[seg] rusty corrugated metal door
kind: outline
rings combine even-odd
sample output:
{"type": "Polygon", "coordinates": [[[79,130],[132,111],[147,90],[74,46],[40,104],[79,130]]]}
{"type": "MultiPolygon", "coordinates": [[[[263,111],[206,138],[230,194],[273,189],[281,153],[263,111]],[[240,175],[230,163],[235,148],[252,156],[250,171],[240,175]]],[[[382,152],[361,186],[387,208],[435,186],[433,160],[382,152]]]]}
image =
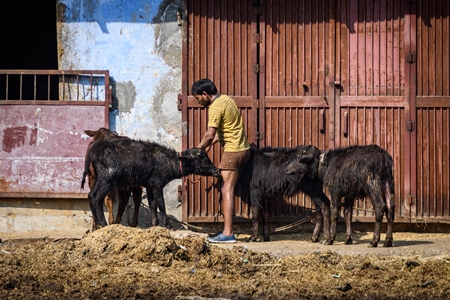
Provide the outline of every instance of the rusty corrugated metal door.
{"type": "Polygon", "coordinates": [[[83,192],[80,188],[81,177],[84,167],[84,154],[90,141],[89,137],[83,133],[85,129],[95,129],[108,126],[108,115],[110,100],[109,71],[4,70],[0,70],[0,198],[87,198],[88,189],[83,192]]]}
{"type": "MultiPolygon", "coordinates": [[[[260,25],[262,37],[260,56],[263,71],[260,75],[260,91],[262,101],[259,126],[261,133],[261,145],[279,147],[291,147],[312,144],[322,149],[328,149],[333,140],[334,88],[328,84],[333,81],[334,67],[334,21],[330,16],[334,8],[329,0],[309,1],[288,0],[286,1],[265,1],[262,6],[262,16],[260,25]]],[[[301,194],[293,197],[279,200],[271,209],[271,221],[287,221],[297,219],[301,215],[310,213],[312,205],[309,197],[301,194]]]]}
{"type": "MultiPolygon", "coordinates": [[[[256,60],[256,17],[252,1],[227,0],[213,1],[204,0],[200,1],[190,0],[186,2],[187,21],[183,23],[185,36],[183,40],[183,71],[181,103],[179,107],[182,111],[183,127],[183,149],[197,146],[206,130],[207,126],[207,110],[200,106],[190,94],[190,88],[195,81],[202,78],[209,78],[215,83],[220,93],[232,96],[242,113],[250,143],[257,144],[256,125],[257,87],[255,70],[256,60]]],[[[223,220],[220,212],[219,189],[217,179],[209,177],[201,177],[194,183],[189,181],[186,189],[182,186],[183,215],[183,222],[206,222],[223,220]]],[[[236,199],[236,217],[248,218],[250,209],[238,192],[236,199]]],[[[209,154],[214,163],[218,166],[221,153],[220,145],[216,144],[212,149],[209,154]]]]}
{"type": "MultiPolygon", "coordinates": [[[[223,40],[236,44],[236,40],[243,41],[242,28],[249,28],[248,69],[240,74],[246,78],[248,93],[248,111],[244,111],[252,141],[259,146],[291,146],[311,144],[323,149],[354,145],[378,144],[387,150],[394,158],[396,222],[410,222],[415,216],[424,217],[429,221],[449,218],[450,179],[449,154],[450,83],[448,49],[450,45],[449,3],[442,1],[424,1],[386,0],[374,1],[352,0],[320,0],[316,2],[287,0],[283,1],[249,1],[238,5],[233,1],[189,4],[191,10],[185,51],[187,58],[183,67],[188,70],[183,80],[183,97],[184,121],[188,129],[184,147],[196,145],[206,126],[206,112],[195,108],[195,103],[186,96],[194,78],[207,77],[218,78],[222,89],[239,98],[237,91],[229,84],[236,81],[235,68],[240,65],[234,46],[223,50],[223,40]],[[247,7],[247,11],[238,17],[230,17],[237,11],[236,7],[247,7]],[[229,57],[233,57],[233,64],[228,64],[226,73],[216,70],[229,61],[229,57]],[[246,14],[250,21],[241,25],[246,14]],[[212,39],[220,34],[223,39],[212,39]],[[256,65],[254,73],[249,70],[256,65]],[[221,53],[211,50],[219,48],[221,53]],[[210,45],[201,42],[206,39],[210,45]],[[249,37],[256,32],[253,40],[249,37]]],[[[194,197],[185,216],[193,216],[190,220],[210,220],[218,208],[218,193],[207,189],[213,185],[212,181],[196,191],[192,186],[188,198],[194,197]]],[[[279,202],[272,217],[274,221],[288,221],[308,212],[312,206],[308,197],[298,195],[279,202]]],[[[367,198],[356,202],[355,220],[373,222],[372,205],[367,198]]],[[[248,207],[243,208],[238,198],[236,216],[245,216],[248,207]]],[[[219,154],[217,149],[212,155],[218,160],[219,154]]]]}
{"type": "MultiPolygon", "coordinates": [[[[409,205],[404,201],[410,184],[409,173],[405,176],[405,172],[410,166],[410,142],[409,133],[406,129],[406,124],[409,119],[409,100],[407,96],[407,90],[410,84],[406,79],[405,63],[406,49],[410,42],[406,37],[410,29],[405,26],[410,6],[407,1],[399,0],[389,1],[385,0],[379,1],[344,0],[337,1],[336,60],[336,67],[335,90],[336,96],[335,145],[340,146],[377,144],[384,148],[392,155],[394,162],[395,197],[397,221],[408,221],[411,214],[409,205]],[[408,217],[403,220],[397,216],[408,217]]],[[[373,208],[369,199],[356,201],[355,206],[354,219],[373,221],[373,208]]]]}
{"type": "Polygon", "coordinates": [[[417,50],[417,69],[416,128],[413,132],[417,134],[417,144],[416,148],[417,154],[417,192],[412,208],[414,215],[429,222],[438,221],[450,221],[450,76],[450,2],[446,0],[431,1],[421,0],[416,2],[417,50]]]}
{"type": "MultiPolygon", "coordinates": [[[[265,65],[261,78],[262,112],[259,127],[264,138],[261,144],[287,147],[310,143],[322,149],[359,145],[377,144],[386,149],[394,158],[395,194],[397,222],[409,222],[412,215],[411,207],[415,186],[415,171],[413,161],[414,134],[409,128],[414,119],[413,112],[414,69],[408,60],[414,50],[414,6],[402,0],[389,1],[335,0],[265,2],[261,27],[264,34],[261,55],[265,65]]],[[[277,205],[278,220],[297,216],[311,206],[308,197],[298,195],[277,205]]],[[[355,221],[373,221],[373,209],[369,198],[355,202],[355,221]]]]}

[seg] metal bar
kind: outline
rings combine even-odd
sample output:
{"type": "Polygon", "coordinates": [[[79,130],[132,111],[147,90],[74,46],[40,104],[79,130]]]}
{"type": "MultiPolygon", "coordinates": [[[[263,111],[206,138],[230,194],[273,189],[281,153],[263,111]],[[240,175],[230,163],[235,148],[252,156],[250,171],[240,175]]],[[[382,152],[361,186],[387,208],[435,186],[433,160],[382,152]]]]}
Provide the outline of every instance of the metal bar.
{"type": "Polygon", "coordinates": [[[76,101],[79,101],[80,97],[79,99],[79,76],[77,73],[76,77],[77,85],[77,94],[76,101]]]}
{"type": "MultiPolygon", "coordinates": [[[[93,79],[92,73],[89,78],[90,78],[90,101],[94,100],[92,98],[92,93],[93,95],[92,91],[93,83],[92,77],[93,79]]],[[[77,100],[79,100],[78,98],[77,100]]]]}
{"type": "Polygon", "coordinates": [[[6,78],[6,92],[5,99],[8,100],[8,94],[9,80],[9,76],[7,73],[6,78]]]}
{"type": "Polygon", "coordinates": [[[47,76],[47,97],[50,101],[50,88],[51,76],[49,73],[47,76]]]}
{"type": "Polygon", "coordinates": [[[20,76],[19,93],[19,100],[22,100],[22,74],[18,75],[20,76]]]}
{"type": "Polygon", "coordinates": [[[33,76],[34,80],[34,85],[33,83],[34,87],[34,93],[33,100],[37,100],[36,97],[36,85],[37,87],[36,82],[36,74],[33,76]]]}
{"type": "Polygon", "coordinates": [[[62,76],[62,85],[63,89],[62,94],[62,99],[64,102],[65,98],[65,77],[63,73],[62,76]]]}

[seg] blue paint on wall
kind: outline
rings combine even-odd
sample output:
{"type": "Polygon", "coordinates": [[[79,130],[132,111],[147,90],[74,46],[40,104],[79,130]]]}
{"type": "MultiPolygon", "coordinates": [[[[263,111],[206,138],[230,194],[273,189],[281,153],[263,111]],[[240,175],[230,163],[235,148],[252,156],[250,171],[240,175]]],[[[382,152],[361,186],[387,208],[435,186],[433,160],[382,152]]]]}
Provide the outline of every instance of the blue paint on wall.
{"type": "MultiPolygon", "coordinates": [[[[135,138],[152,140],[179,147],[181,146],[181,116],[176,106],[176,95],[180,92],[181,76],[181,60],[178,66],[172,66],[166,63],[161,55],[155,48],[161,43],[160,38],[156,36],[161,30],[154,30],[158,26],[163,26],[163,18],[155,18],[159,11],[162,0],[146,1],[142,0],[76,1],[60,0],[62,4],[66,6],[64,13],[64,20],[59,30],[60,41],[62,50],[59,63],[59,69],[69,69],[108,70],[116,83],[131,83],[133,87],[133,99],[118,99],[118,101],[127,101],[127,107],[132,107],[125,112],[117,111],[110,112],[110,128],[122,134],[135,138]],[[155,105],[160,110],[161,96],[161,89],[165,93],[163,99],[174,102],[173,109],[155,114],[155,105]],[[178,82],[174,85],[174,77],[178,82]]],[[[181,43],[181,28],[175,25],[175,30],[171,36],[178,47],[181,43]]],[[[127,84],[118,84],[122,88],[126,88],[127,84]]],[[[131,94],[120,91],[121,96],[131,94]]],[[[175,1],[169,5],[177,5],[175,1]]]]}

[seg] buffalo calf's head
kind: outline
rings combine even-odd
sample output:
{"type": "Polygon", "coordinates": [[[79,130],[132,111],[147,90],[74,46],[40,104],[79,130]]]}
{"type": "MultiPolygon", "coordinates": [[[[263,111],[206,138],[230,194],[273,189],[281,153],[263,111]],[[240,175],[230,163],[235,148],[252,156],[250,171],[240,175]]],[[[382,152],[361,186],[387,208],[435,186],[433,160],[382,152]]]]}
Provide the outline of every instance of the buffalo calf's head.
{"type": "Polygon", "coordinates": [[[119,135],[115,132],[109,130],[109,129],[102,127],[95,131],[90,130],[86,130],[84,131],[88,136],[93,137],[93,141],[97,141],[102,140],[108,137],[114,136],[118,136],[119,135]]]}
{"type": "Polygon", "coordinates": [[[178,158],[182,163],[182,174],[183,176],[191,174],[201,175],[206,176],[211,176],[220,177],[220,171],[213,163],[209,158],[205,150],[200,148],[189,148],[191,149],[184,150],[178,158]]]}
{"type": "Polygon", "coordinates": [[[302,177],[305,175],[309,175],[312,179],[313,178],[317,177],[318,166],[319,162],[320,152],[315,146],[299,146],[295,154],[295,158],[291,162],[285,169],[285,173],[289,175],[296,175],[302,177]]]}

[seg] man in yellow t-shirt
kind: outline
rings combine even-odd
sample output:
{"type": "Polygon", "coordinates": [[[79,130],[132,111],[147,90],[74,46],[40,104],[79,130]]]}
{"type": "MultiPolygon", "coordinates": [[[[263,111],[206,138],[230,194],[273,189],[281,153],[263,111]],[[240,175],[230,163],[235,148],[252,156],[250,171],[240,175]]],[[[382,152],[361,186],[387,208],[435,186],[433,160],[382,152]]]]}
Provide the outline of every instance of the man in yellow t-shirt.
{"type": "Polygon", "coordinates": [[[208,127],[206,132],[198,146],[200,148],[206,148],[211,146],[218,141],[224,150],[219,167],[223,180],[223,184],[221,188],[222,198],[222,212],[224,216],[224,230],[213,236],[208,238],[209,241],[215,243],[231,243],[236,242],[233,232],[234,198],[234,190],[241,173],[250,156],[250,146],[245,131],[243,119],[235,102],[231,97],[219,94],[217,88],[211,80],[207,79],[200,79],[192,85],[191,92],[198,102],[205,107],[209,107],[208,127]]]}

